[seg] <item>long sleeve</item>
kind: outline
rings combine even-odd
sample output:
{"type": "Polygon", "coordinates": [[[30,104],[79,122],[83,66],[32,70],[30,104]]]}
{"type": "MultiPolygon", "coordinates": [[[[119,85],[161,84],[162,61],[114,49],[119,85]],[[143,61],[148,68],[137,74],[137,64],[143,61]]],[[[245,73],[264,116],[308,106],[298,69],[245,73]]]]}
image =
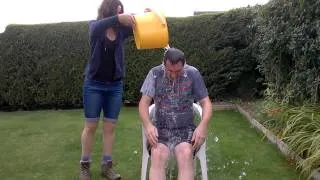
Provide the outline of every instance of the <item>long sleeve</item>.
{"type": "Polygon", "coordinates": [[[105,18],[101,20],[97,20],[91,21],[89,23],[89,33],[90,37],[96,36],[100,36],[101,34],[105,32],[105,30],[117,24],[118,22],[118,16],[114,16],[106,18],[105,18]]]}

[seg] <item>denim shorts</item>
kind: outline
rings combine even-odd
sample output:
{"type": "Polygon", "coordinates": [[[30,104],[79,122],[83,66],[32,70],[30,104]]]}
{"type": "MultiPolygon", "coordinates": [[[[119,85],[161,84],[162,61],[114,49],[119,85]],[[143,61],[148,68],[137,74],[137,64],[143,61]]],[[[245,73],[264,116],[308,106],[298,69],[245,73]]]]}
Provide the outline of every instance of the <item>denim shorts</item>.
{"type": "Polygon", "coordinates": [[[83,101],[85,118],[87,122],[98,122],[100,118],[101,110],[103,110],[104,121],[109,121],[115,124],[117,122],[121,106],[122,106],[123,82],[121,81],[106,82],[102,82],[91,80],[85,80],[83,88],[83,101]]]}

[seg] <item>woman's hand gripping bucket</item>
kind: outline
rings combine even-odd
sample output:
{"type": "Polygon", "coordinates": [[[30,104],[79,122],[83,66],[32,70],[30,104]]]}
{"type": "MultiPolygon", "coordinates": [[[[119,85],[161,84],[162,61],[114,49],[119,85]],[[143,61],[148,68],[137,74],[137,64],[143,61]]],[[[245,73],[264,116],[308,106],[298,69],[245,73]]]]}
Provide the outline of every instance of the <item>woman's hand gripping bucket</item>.
{"type": "Polygon", "coordinates": [[[149,12],[145,12],[144,14],[140,15],[134,15],[135,23],[135,25],[133,29],[135,41],[137,49],[144,49],[163,48],[167,46],[169,41],[168,29],[166,19],[162,13],[159,13],[155,11],[151,11],[149,12]]]}

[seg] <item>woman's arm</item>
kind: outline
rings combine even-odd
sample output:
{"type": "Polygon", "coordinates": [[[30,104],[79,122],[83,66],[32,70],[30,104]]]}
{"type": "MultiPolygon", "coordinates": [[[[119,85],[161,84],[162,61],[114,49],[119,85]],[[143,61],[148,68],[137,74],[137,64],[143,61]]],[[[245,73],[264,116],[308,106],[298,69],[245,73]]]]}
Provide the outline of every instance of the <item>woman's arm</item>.
{"type": "Polygon", "coordinates": [[[133,28],[128,26],[125,26],[124,28],[123,26],[125,37],[126,38],[133,35],[133,28]]]}
{"type": "Polygon", "coordinates": [[[111,27],[116,25],[118,22],[118,16],[113,16],[99,20],[96,20],[89,22],[89,33],[90,37],[100,35],[105,33],[105,30],[111,27]]]}
{"type": "Polygon", "coordinates": [[[91,37],[94,36],[104,34],[106,29],[110,28],[110,27],[114,26],[118,23],[122,24],[120,25],[129,26],[130,28],[133,26],[134,22],[133,16],[129,14],[120,14],[118,15],[109,17],[99,20],[97,20],[89,22],[89,33],[91,37]]]}

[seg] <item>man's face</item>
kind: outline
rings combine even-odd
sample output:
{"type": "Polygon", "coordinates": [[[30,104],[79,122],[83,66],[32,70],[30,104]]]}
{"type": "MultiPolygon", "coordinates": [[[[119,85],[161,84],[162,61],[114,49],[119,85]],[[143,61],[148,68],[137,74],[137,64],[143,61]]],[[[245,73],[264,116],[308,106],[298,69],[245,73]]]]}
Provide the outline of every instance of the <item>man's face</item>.
{"type": "Polygon", "coordinates": [[[165,64],[165,70],[167,77],[171,79],[172,80],[176,80],[181,74],[182,76],[184,64],[181,62],[176,63],[178,64],[173,64],[169,61],[166,61],[165,64]]]}

